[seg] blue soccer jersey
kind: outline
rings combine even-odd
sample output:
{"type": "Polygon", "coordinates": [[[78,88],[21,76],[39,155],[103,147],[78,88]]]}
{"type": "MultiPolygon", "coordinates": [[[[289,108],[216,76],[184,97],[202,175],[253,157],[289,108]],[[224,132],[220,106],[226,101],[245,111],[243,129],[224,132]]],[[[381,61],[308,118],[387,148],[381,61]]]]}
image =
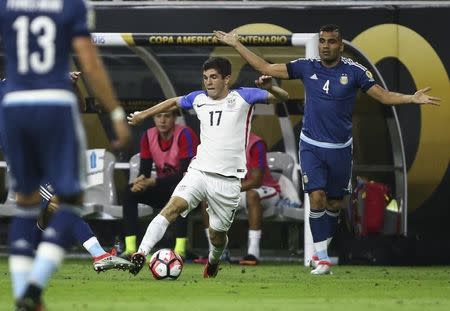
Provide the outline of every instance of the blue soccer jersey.
{"type": "Polygon", "coordinates": [[[84,132],[78,112],[76,98],[72,91],[72,87],[68,73],[73,39],[81,37],[89,38],[90,11],[83,0],[0,0],[0,34],[6,55],[6,76],[8,80],[0,109],[0,124],[5,151],[11,173],[12,188],[18,193],[30,193],[38,189],[43,180],[51,182],[57,194],[69,196],[80,193],[84,189],[85,143],[84,132]],[[39,122],[30,122],[30,120],[39,120],[39,122]]]}
{"type": "Polygon", "coordinates": [[[67,74],[69,70],[69,57],[72,45],[72,38],[79,36],[89,36],[88,20],[92,20],[88,9],[83,0],[44,0],[38,1],[8,0],[0,2],[0,34],[7,57],[6,70],[6,76],[8,80],[7,92],[22,90],[45,89],[64,89],[71,90],[70,78],[67,74]]]}
{"type": "Polygon", "coordinates": [[[305,108],[301,139],[319,147],[336,148],[342,147],[351,143],[352,131],[352,113],[358,88],[366,91],[375,84],[372,74],[363,66],[350,59],[342,57],[340,62],[334,67],[330,68],[325,67],[321,64],[320,59],[306,59],[302,58],[291,62],[287,64],[287,68],[290,79],[302,79],[306,93],[305,108]]]}
{"type": "Polygon", "coordinates": [[[1,103],[3,96],[4,90],[5,92],[6,84],[6,80],[4,79],[0,79],[0,103],[1,103]]]}

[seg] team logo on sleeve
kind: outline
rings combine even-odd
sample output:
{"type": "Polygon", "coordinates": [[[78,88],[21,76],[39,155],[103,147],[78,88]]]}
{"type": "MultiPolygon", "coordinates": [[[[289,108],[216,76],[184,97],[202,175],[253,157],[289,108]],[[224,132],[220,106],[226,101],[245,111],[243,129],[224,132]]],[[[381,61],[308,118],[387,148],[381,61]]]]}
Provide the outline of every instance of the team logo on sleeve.
{"type": "Polygon", "coordinates": [[[348,76],[346,74],[342,74],[342,76],[340,78],[339,82],[343,85],[349,84],[348,83],[348,76]]]}
{"type": "Polygon", "coordinates": [[[365,73],[366,75],[369,79],[370,81],[374,81],[374,79],[372,73],[368,70],[367,69],[365,73]]]}
{"type": "Polygon", "coordinates": [[[303,183],[306,184],[307,184],[309,180],[307,175],[305,174],[303,174],[303,183]]]}

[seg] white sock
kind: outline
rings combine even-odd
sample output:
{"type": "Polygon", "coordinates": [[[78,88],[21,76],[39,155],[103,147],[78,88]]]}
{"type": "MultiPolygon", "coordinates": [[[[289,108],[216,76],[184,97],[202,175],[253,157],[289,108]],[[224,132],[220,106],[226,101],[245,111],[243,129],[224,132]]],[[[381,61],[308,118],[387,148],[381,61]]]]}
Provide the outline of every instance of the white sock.
{"type": "Polygon", "coordinates": [[[167,229],[170,223],[165,217],[160,214],[158,214],[151,222],[148,227],[145,234],[139,247],[138,252],[143,253],[147,256],[156,243],[160,241],[167,229]]]}
{"type": "Polygon", "coordinates": [[[257,258],[259,259],[260,255],[260,244],[261,234],[261,230],[249,230],[248,233],[248,252],[246,253],[253,255],[257,258]]]}
{"type": "Polygon", "coordinates": [[[323,240],[325,241],[317,242],[313,243],[315,249],[316,255],[319,259],[319,261],[330,261],[327,250],[327,240],[323,240]]]}
{"type": "MultiPolygon", "coordinates": [[[[327,248],[328,248],[333,238],[334,237],[331,237],[327,238],[327,248]]],[[[314,256],[317,256],[318,258],[317,253],[318,252],[314,252],[314,256]]]]}
{"type": "Polygon", "coordinates": [[[209,228],[205,228],[207,229],[203,229],[205,230],[205,234],[207,239],[209,248],[209,252],[212,251],[213,247],[212,243],[211,242],[209,232],[209,228]]]}
{"type": "Polygon", "coordinates": [[[226,235],[226,242],[223,247],[219,248],[213,245],[212,244],[212,249],[209,253],[208,261],[212,264],[215,264],[219,262],[223,252],[227,246],[228,242],[228,238],[226,235]]]}
{"type": "Polygon", "coordinates": [[[90,253],[93,258],[98,257],[104,255],[106,252],[101,246],[98,240],[95,236],[94,236],[90,238],[83,243],[83,247],[90,253]]]}
{"type": "Polygon", "coordinates": [[[19,255],[9,255],[9,268],[11,276],[12,283],[13,295],[14,299],[18,299],[22,297],[26,288],[29,275],[32,269],[33,263],[33,258],[31,257],[19,255]]]}

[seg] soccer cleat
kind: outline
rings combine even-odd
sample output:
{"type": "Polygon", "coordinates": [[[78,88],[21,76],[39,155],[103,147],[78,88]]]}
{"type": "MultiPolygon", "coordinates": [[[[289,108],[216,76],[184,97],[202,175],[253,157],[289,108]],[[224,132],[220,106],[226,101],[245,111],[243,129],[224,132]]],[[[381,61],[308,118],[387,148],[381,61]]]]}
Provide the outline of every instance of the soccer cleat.
{"type": "Polygon", "coordinates": [[[208,260],[208,262],[205,267],[203,275],[204,278],[214,278],[216,277],[219,270],[219,266],[220,262],[219,262],[215,264],[211,264],[208,260]]]}
{"type": "Polygon", "coordinates": [[[98,257],[95,257],[94,260],[93,266],[95,271],[99,273],[103,271],[111,270],[112,269],[125,270],[129,270],[135,267],[134,266],[130,261],[129,261],[119,257],[111,255],[110,253],[105,253],[105,254],[98,257]]]}
{"type": "Polygon", "coordinates": [[[28,298],[23,298],[19,300],[16,303],[15,311],[45,311],[45,309],[42,303],[40,302],[35,303],[32,299],[28,298]]]}
{"type": "Polygon", "coordinates": [[[313,255],[309,263],[309,266],[313,269],[317,268],[319,260],[319,257],[315,255],[313,255]]]}
{"type": "Polygon", "coordinates": [[[124,252],[121,253],[117,256],[119,257],[126,260],[131,261],[132,255],[132,253],[124,252]]]}
{"type": "Polygon", "coordinates": [[[146,256],[142,253],[134,253],[131,258],[131,263],[134,265],[133,268],[129,269],[129,272],[134,275],[136,276],[140,271],[143,267],[146,261],[146,256]]]}
{"type": "Polygon", "coordinates": [[[311,274],[315,275],[319,275],[332,274],[330,267],[331,267],[331,263],[328,261],[319,261],[316,268],[311,271],[311,274]]]}
{"type": "Polygon", "coordinates": [[[240,259],[239,264],[242,265],[249,265],[253,266],[258,264],[259,262],[258,258],[251,254],[247,254],[247,255],[240,259]]]}

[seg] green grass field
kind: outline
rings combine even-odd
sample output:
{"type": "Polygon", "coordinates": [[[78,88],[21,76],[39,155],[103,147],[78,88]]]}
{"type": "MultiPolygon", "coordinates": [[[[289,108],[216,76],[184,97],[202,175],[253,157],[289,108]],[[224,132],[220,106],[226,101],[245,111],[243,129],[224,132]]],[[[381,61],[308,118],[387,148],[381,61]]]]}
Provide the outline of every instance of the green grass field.
{"type": "MultiPolygon", "coordinates": [[[[152,279],[147,267],[136,277],[132,277],[126,272],[114,271],[98,274],[93,271],[89,260],[68,260],[54,277],[44,297],[48,310],[172,310],[228,310],[239,311],[244,310],[329,310],[333,311],[370,310],[450,310],[450,267],[378,267],[338,266],[333,269],[334,274],[330,276],[311,276],[308,269],[298,264],[265,264],[255,267],[243,267],[236,265],[224,264],[216,279],[202,279],[203,265],[186,264],[179,281],[157,281],[152,279]]],[[[0,258],[0,310],[12,310],[12,299],[6,258],[0,258]]]]}

